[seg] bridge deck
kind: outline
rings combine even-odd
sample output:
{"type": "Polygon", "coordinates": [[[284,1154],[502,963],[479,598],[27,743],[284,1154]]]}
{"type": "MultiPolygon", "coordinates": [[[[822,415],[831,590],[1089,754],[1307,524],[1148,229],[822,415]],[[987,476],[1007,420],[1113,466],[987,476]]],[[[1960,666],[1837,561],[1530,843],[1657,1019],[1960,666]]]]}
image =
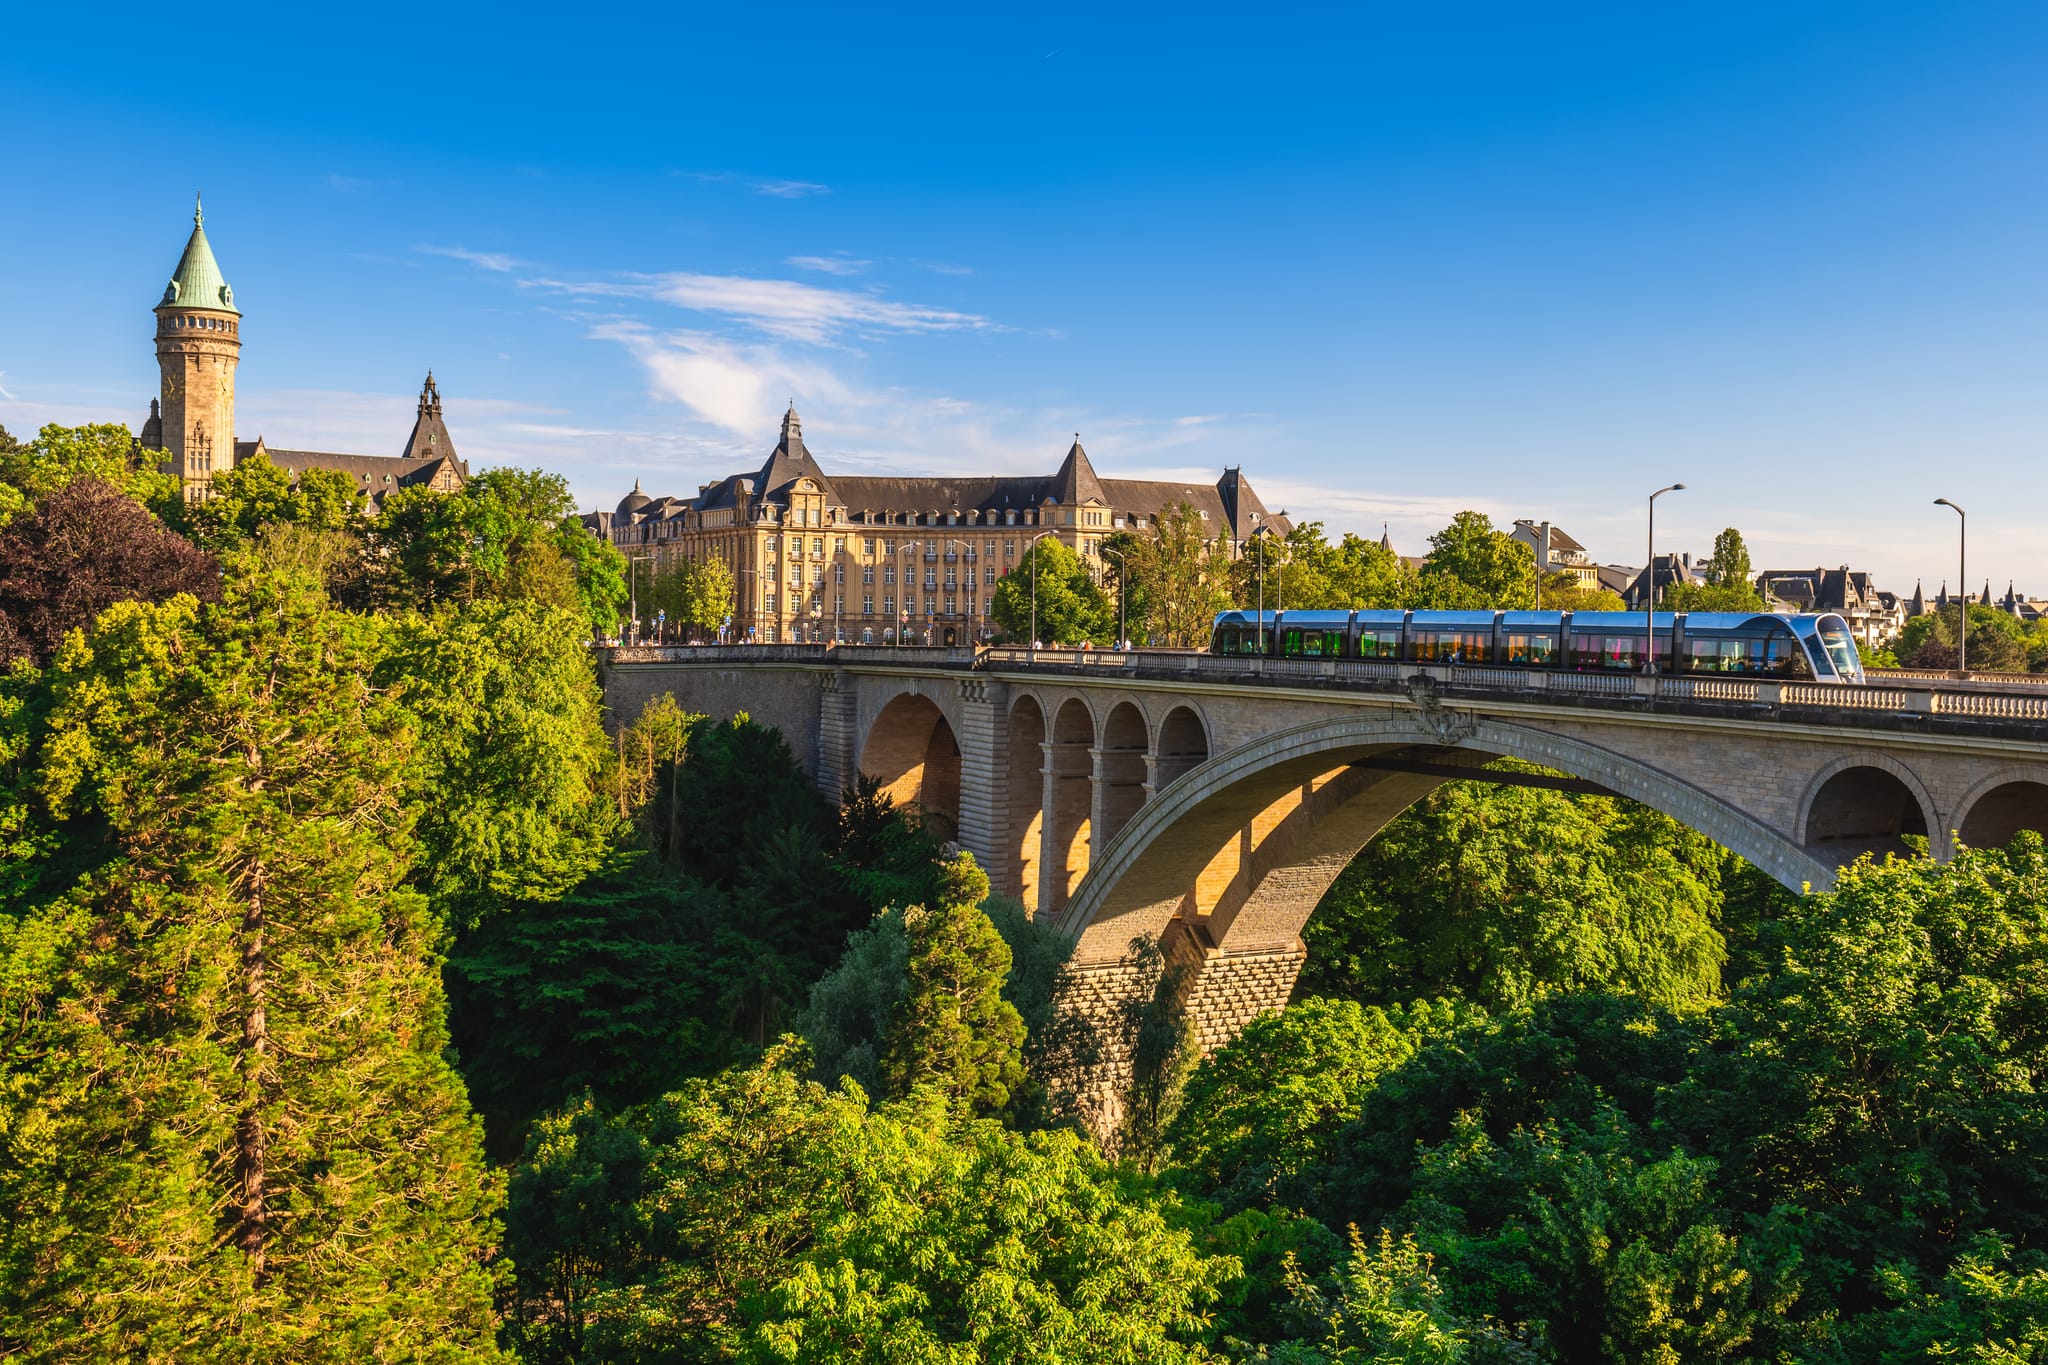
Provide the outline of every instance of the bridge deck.
{"type": "Polygon", "coordinates": [[[781,665],[958,671],[1031,676],[1060,675],[1116,681],[1402,695],[1424,691],[1445,700],[1535,702],[1550,706],[1847,726],[1922,733],[2048,742],[2048,681],[1952,679],[1928,674],[1887,675],[1863,685],[1668,674],[1586,673],[1501,666],[1451,666],[1369,661],[1227,657],[1187,651],[1089,651],[994,648],[817,645],[613,647],[606,651],[610,664],[781,665]]]}

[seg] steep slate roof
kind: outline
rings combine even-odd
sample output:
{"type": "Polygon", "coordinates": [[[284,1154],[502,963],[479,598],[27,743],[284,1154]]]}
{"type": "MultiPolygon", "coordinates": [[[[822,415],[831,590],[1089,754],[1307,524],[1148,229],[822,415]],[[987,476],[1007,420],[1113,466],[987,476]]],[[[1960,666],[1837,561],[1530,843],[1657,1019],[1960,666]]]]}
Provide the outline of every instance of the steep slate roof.
{"type": "Polygon", "coordinates": [[[1107,504],[1108,500],[1076,433],[1075,439],[1053,480],[1050,496],[1060,504],[1083,504],[1093,501],[1107,504]]]}
{"type": "Polygon", "coordinates": [[[1282,536],[1292,527],[1285,515],[1270,513],[1238,470],[1229,470],[1218,483],[1190,485],[1167,481],[1100,478],[1077,437],[1057,471],[1049,476],[956,476],[914,477],[826,474],[802,440],[800,420],[792,404],[784,417],[780,441],[756,475],[735,474],[702,486],[694,499],[644,500],[638,486],[617,506],[617,519],[642,522],[691,510],[714,511],[736,508],[743,498],[786,504],[788,488],[800,478],[810,478],[825,492],[828,505],[845,511],[849,525],[881,525],[883,516],[1023,512],[1048,504],[1077,505],[1096,502],[1122,517],[1151,521],[1179,502],[1189,503],[1217,535],[1243,540],[1261,523],[1282,536]]]}
{"type": "Polygon", "coordinates": [[[195,197],[194,227],[158,308],[204,309],[241,315],[234,305],[232,291],[226,283],[203,230],[203,214],[195,197]]]}
{"type": "Polygon", "coordinates": [[[441,401],[432,373],[428,371],[419,401],[416,423],[399,458],[414,459],[456,458],[454,444],[442,416],[441,401]]]}
{"type": "Polygon", "coordinates": [[[790,485],[803,478],[811,478],[825,494],[829,505],[840,505],[832,484],[803,443],[800,420],[792,403],[783,420],[781,438],[759,475],[757,486],[765,497],[774,498],[790,485]]]}

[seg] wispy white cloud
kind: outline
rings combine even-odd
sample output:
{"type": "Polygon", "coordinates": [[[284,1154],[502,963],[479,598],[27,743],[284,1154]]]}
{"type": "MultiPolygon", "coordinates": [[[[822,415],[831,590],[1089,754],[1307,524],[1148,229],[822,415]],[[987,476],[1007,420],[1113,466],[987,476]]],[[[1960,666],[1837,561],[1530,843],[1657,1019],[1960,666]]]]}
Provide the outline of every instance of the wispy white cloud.
{"type": "Polygon", "coordinates": [[[474,251],[461,246],[447,246],[420,244],[412,248],[418,253],[450,258],[466,262],[485,270],[497,273],[509,273],[521,266],[523,262],[506,253],[474,251]]]}
{"type": "MultiPolygon", "coordinates": [[[[15,397],[4,385],[0,385],[0,400],[4,400],[10,402],[18,401],[15,397]]],[[[4,378],[5,372],[0,370],[0,378],[4,378]]]]}
{"type": "Polygon", "coordinates": [[[851,258],[842,254],[824,257],[803,255],[788,258],[786,263],[797,268],[841,276],[848,276],[862,273],[872,266],[872,261],[851,258]]]}
{"type": "Polygon", "coordinates": [[[755,194],[775,198],[796,199],[828,194],[832,191],[828,186],[812,182],[784,179],[752,182],[751,188],[755,194]]]}
{"type": "Polygon", "coordinates": [[[580,281],[531,280],[522,283],[583,297],[639,298],[664,302],[683,309],[737,318],[772,337],[823,345],[849,330],[916,333],[993,329],[998,325],[980,315],[941,308],[892,302],[868,293],[824,288],[796,281],[674,272],[656,275],[634,275],[612,280],[580,281]]]}
{"type": "Polygon", "coordinates": [[[831,194],[830,186],[818,183],[786,178],[762,178],[726,172],[689,171],[685,172],[674,172],[706,184],[734,184],[743,185],[756,195],[787,199],[796,199],[831,194]]]}
{"type": "Polygon", "coordinates": [[[972,267],[953,263],[929,261],[917,259],[912,259],[909,264],[934,273],[947,276],[969,276],[975,273],[972,267]]]}

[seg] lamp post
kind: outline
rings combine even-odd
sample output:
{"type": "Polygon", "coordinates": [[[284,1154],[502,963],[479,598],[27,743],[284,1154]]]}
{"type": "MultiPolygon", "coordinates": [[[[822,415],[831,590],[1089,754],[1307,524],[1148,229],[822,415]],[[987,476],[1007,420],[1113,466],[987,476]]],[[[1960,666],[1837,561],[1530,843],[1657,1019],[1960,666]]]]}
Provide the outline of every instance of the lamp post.
{"type": "MultiPolygon", "coordinates": [[[[736,611],[733,627],[733,639],[730,643],[739,643],[743,640],[741,619],[751,620],[757,617],[754,594],[757,588],[747,586],[742,582],[741,587],[745,589],[744,601],[745,606],[743,615],[736,611]]],[[[735,571],[736,579],[758,578],[757,570],[749,568],[740,568],[735,571]]],[[[751,626],[745,628],[751,630],[751,626]]]]}
{"type": "Polygon", "coordinates": [[[639,632],[639,620],[637,608],[637,565],[649,556],[626,555],[629,563],[629,612],[633,633],[637,644],[639,632]]]}
{"type": "Polygon", "coordinates": [[[1117,648],[1121,650],[1128,648],[1126,604],[1127,599],[1125,578],[1126,564],[1126,552],[1098,546],[1098,553],[1114,557],[1118,561],[1119,613],[1119,626],[1117,648]]]}
{"type": "Polygon", "coordinates": [[[1034,651],[1038,645],[1036,625],[1036,566],[1035,545],[1040,541],[1055,534],[1055,531],[1042,531],[1026,541],[1026,556],[1029,560],[1030,590],[1030,624],[1028,648],[1034,651]]]}
{"type": "Polygon", "coordinates": [[[1648,558],[1645,570],[1646,653],[1645,674],[1653,675],[1658,672],[1656,660],[1654,627],[1655,587],[1654,514],[1655,501],[1665,493],[1685,490],[1686,484],[1676,483],[1651,493],[1649,498],[1648,531],[1648,558]]]}
{"type": "Polygon", "coordinates": [[[1266,539],[1272,532],[1261,526],[1251,533],[1251,575],[1260,585],[1260,653],[1266,653],[1266,539]]]}
{"type": "Polygon", "coordinates": [[[1945,498],[1937,498],[1934,505],[1947,506],[1959,516],[1959,581],[1960,588],[1958,634],[1958,661],[1957,672],[1959,677],[1967,677],[1966,643],[1967,639],[1967,609],[1970,601],[1967,589],[1966,556],[1966,514],[1960,506],[1945,498]]]}

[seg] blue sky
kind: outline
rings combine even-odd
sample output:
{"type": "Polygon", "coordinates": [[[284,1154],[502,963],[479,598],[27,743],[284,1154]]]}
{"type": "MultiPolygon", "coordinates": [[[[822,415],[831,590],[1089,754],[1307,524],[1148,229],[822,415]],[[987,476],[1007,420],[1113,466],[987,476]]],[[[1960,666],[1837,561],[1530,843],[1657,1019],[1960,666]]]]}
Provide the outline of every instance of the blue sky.
{"type": "Polygon", "coordinates": [[[156,386],[149,317],[204,189],[209,233],[245,313],[239,432],[286,446],[396,452],[429,365],[463,454],[565,471],[586,506],[611,505],[634,482],[678,493],[761,459],[792,395],[827,469],[1049,471],[1077,430],[1103,473],[1201,475],[1240,463],[1270,503],[1341,530],[1391,533],[1411,553],[1458,508],[1553,519],[1608,561],[1641,562],[1643,495],[1677,479],[1691,489],[1660,502],[1660,547],[1705,550],[1722,525],[1743,527],[1759,567],[1854,563],[1901,591],[1954,576],[1953,498],[1972,511],[1971,579],[2048,594],[2048,6],[2011,4],[1444,5],[1312,7],[469,7],[26,7],[8,18],[4,139],[10,205],[0,229],[0,424],[141,417],[156,386]]]}

